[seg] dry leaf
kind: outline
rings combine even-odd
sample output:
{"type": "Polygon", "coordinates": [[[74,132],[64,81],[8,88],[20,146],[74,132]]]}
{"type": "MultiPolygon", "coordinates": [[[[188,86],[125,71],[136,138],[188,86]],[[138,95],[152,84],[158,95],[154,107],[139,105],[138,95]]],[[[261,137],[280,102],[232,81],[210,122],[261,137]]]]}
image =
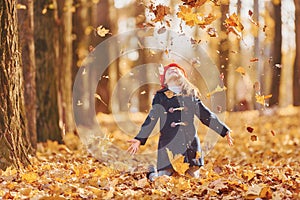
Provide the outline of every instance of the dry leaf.
{"type": "Polygon", "coordinates": [[[218,86],[211,92],[206,94],[208,95],[205,96],[210,97],[213,95],[213,94],[227,90],[227,88],[225,86],[221,87],[220,85],[216,85],[218,86]]]}
{"type": "Polygon", "coordinates": [[[256,58],[252,58],[251,57],[250,62],[256,62],[260,59],[256,58]]]}
{"type": "Polygon", "coordinates": [[[246,74],[246,70],[242,67],[240,67],[242,66],[238,67],[235,71],[241,74],[241,75],[245,75],[246,74]]]}
{"type": "Polygon", "coordinates": [[[184,175],[187,169],[189,169],[189,163],[184,163],[184,156],[180,154],[176,154],[175,157],[172,152],[173,151],[170,151],[167,147],[166,152],[167,150],[168,157],[172,166],[177,173],[181,175],[184,175]]]}
{"type": "Polygon", "coordinates": [[[242,37],[241,31],[242,32],[244,28],[244,27],[240,21],[236,13],[231,14],[233,15],[227,16],[227,18],[224,23],[225,26],[227,30],[227,33],[233,32],[235,34],[240,38],[242,37]]]}
{"type": "Polygon", "coordinates": [[[258,137],[255,135],[251,135],[251,141],[257,141],[258,137]]]}
{"type": "Polygon", "coordinates": [[[206,3],[208,1],[206,0],[181,0],[183,3],[184,1],[183,5],[187,5],[191,7],[199,7],[206,3]]]}
{"type": "Polygon", "coordinates": [[[155,17],[152,21],[157,22],[162,21],[166,15],[170,14],[170,8],[167,6],[162,5],[160,4],[154,7],[152,3],[151,6],[149,8],[152,13],[154,13],[155,17]]]}
{"type": "Polygon", "coordinates": [[[210,37],[218,37],[218,36],[217,32],[215,28],[209,28],[208,27],[207,32],[210,37]]]}
{"type": "Polygon", "coordinates": [[[246,128],[249,133],[252,133],[254,129],[253,128],[248,126],[247,128],[246,128]]]}
{"type": "Polygon", "coordinates": [[[256,102],[264,106],[266,105],[266,104],[265,100],[268,99],[272,97],[272,94],[264,96],[265,95],[261,95],[257,94],[255,95],[256,101],[256,102]]]}
{"type": "Polygon", "coordinates": [[[22,10],[26,10],[27,9],[26,5],[18,3],[17,5],[17,9],[22,10]]]}
{"type": "Polygon", "coordinates": [[[97,30],[97,34],[101,37],[105,37],[109,32],[109,30],[104,28],[102,25],[98,27],[97,26],[96,32],[97,30]]]}
{"type": "Polygon", "coordinates": [[[184,6],[179,6],[180,10],[177,14],[177,17],[181,18],[186,24],[187,25],[192,27],[193,26],[198,25],[202,28],[203,28],[207,25],[211,24],[216,18],[213,14],[210,13],[208,16],[203,16],[199,13],[195,13],[190,7],[184,6]]]}

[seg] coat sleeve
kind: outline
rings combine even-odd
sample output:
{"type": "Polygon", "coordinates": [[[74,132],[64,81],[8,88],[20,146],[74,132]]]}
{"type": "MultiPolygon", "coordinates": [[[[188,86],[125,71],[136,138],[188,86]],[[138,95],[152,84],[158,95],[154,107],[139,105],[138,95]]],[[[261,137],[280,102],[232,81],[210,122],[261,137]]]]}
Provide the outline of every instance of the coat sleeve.
{"type": "Polygon", "coordinates": [[[223,137],[225,137],[228,131],[230,130],[229,127],[219,120],[219,118],[204,105],[201,100],[197,99],[194,101],[196,102],[195,105],[196,115],[202,123],[216,132],[223,137]]]}
{"type": "Polygon", "coordinates": [[[144,145],[146,142],[149,136],[153,130],[159,118],[159,114],[162,107],[159,103],[159,96],[157,92],[152,102],[152,107],[149,113],[141,127],[140,131],[139,132],[135,138],[141,142],[141,145],[144,145]]]}

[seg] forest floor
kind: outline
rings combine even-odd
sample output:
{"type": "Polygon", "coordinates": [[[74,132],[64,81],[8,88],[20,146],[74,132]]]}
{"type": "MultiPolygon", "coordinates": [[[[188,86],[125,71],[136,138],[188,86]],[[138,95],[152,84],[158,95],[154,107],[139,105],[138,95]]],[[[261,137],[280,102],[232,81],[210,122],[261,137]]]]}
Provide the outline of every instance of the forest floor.
{"type": "MultiPolygon", "coordinates": [[[[20,171],[10,167],[5,171],[0,171],[0,199],[40,199],[179,199],[300,199],[300,115],[300,108],[289,107],[281,110],[271,110],[263,114],[253,111],[226,113],[226,123],[233,129],[234,146],[230,148],[225,139],[221,138],[205,158],[205,166],[201,168],[201,177],[197,179],[177,174],[171,177],[160,177],[151,183],[146,177],[147,162],[150,163],[149,156],[146,160],[139,159],[139,154],[135,157],[129,156],[110,162],[105,159],[96,159],[81,143],[77,136],[67,133],[65,140],[66,144],[62,145],[52,141],[38,144],[37,155],[31,158],[33,164],[20,171]],[[127,165],[132,160],[131,165],[127,165]]],[[[121,149],[127,148],[126,140],[132,136],[121,137],[122,133],[112,124],[105,129],[113,135],[117,135],[114,142],[119,144],[121,149]]],[[[156,148],[156,141],[150,141],[147,147],[142,147],[141,152],[156,148]]],[[[110,154],[110,158],[122,155],[117,150],[110,154]]],[[[105,150],[102,143],[99,148],[105,150]]],[[[140,124],[144,117],[139,117],[140,124]]]]}

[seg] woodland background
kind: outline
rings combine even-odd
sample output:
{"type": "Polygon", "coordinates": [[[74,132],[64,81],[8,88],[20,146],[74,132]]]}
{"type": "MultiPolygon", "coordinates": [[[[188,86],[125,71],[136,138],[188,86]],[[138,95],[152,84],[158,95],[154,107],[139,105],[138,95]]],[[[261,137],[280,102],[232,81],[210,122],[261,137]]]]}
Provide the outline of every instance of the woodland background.
{"type": "MultiPolygon", "coordinates": [[[[150,1],[110,0],[1,0],[0,5],[1,36],[0,41],[0,150],[0,195],[4,199],[57,199],[142,198],[150,199],[164,197],[174,199],[186,198],[227,199],[298,199],[300,186],[299,169],[300,65],[300,2],[296,0],[271,0],[265,1],[215,0],[150,1]],[[145,27],[154,27],[161,31],[170,29],[191,38],[193,44],[206,44],[206,52],[220,70],[220,79],[224,84],[212,91],[200,87],[208,106],[211,98],[217,98],[218,93],[226,92],[226,107],[211,107],[212,110],[226,115],[226,121],[232,129],[235,145],[231,149],[222,139],[207,156],[206,161],[207,165],[202,169],[201,179],[191,179],[179,174],[173,177],[163,177],[152,183],[145,178],[145,169],[151,158],[141,159],[119,154],[116,149],[106,149],[111,144],[127,149],[126,140],[131,137],[119,129],[112,115],[110,103],[113,90],[119,79],[135,66],[148,62],[166,63],[170,61],[168,50],[158,52],[144,51],[137,51],[130,55],[121,56],[109,66],[101,78],[95,96],[99,123],[108,134],[90,144],[102,154],[96,159],[80,141],[73,117],[72,87],[74,79],[84,60],[95,47],[107,38],[126,31],[145,27]],[[110,152],[111,163],[107,158],[100,159],[104,152],[110,152]]],[[[160,86],[148,84],[142,87],[133,95],[134,103],[118,101],[114,105],[121,114],[129,109],[136,124],[140,126],[149,110],[153,93],[160,86]]],[[[140,152],[155,151],[157,138],[153,138],[140,152]]],[[[158,79],[158,75],[150,71],[141,75],[141,79],[158,79]]],[[[102,53],[109,57],[117,49],[109,49],[102,53]]],[[[136,82],[123,82],[123,88],[129,87],[136,82]]],[[[199,133],[202,142],[204,136],[199,133]]]]}

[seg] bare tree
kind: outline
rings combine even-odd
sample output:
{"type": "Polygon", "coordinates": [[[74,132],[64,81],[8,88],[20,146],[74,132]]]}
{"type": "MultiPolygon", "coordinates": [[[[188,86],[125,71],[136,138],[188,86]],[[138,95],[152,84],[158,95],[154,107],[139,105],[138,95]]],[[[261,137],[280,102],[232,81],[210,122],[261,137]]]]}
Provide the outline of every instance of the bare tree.
{"type": "Polygon", "coordinates": [[[26,6],[26,9],[22,10],[19,10],[18,14],[19,20],[19,29],[23,31],[20,32],[20,43],[22,55],[23,74],[25,86],[24,85],[24,90],[25,108],[27,116],[26,115],[27,121],[27,125],[31,143],[34,149],[36,149],[37,138],[36,127],[36,74],[35,55],[34,32],[34,9],[33,0],[19,0],[19,4],[26,6]]]}
{"type": "Polygon", "coordinates": [[[293,85],[294,105],[299,106],[300,104],[300,94],[299,90],[300,86],[300,1],[298,0],[294,0],[295,4],[296,11],[295,12],[295,21],[296,39],[296,56],[294,66],[294,78],[293,85]]]}
{"type": "Polygon", "coordinates": [[[282,41],[282,36],[281,29],[282,31],[281,8],[281,2],[277,3],[273,2],[274,9],[273,16],[272,16],[275,22],[275,34],[273,50],[273,68],[272,85],[271,94],[272,92],[272,97],[270,100],[270,105],[277,105],[279,101],[279,92],[280,80],[281,68],[276,66],[280,66],[282,57],[281,51],[282,41]]]}
{"type": "Polygon", "coordinates": [[[61,23],[58,18],[56,1],[52,1],[50,5],[48,0],[40,0],[34,2],[35,12],[35,24],[36,64],[37,71],[36,76],[37,84],[36,82],[37,94],[37,131],[38,141],[45,141],[49,139],[52,140],[62,141],[61,130],[59,126],[58,93],[58,71],[59,69],[58,56],[59,51],[58,26],[61,23]]]}
{"type": "Polygon", "coordinates": [[[29,148],[28,135],[26,129],[26,123],[24,103],[23,92],[24,92],[23,85],[23,81],[21,63],[21,56],[19,48],[17,24],[16,1],[12,0],[6,0],[4,1],[0,1],[0,20],[1,26],[0,33],[0,85],[1,83],[0,92],[0,168],[4,169],[11,165],[18,167],[29,164],[28,156],[29,148]]]}

